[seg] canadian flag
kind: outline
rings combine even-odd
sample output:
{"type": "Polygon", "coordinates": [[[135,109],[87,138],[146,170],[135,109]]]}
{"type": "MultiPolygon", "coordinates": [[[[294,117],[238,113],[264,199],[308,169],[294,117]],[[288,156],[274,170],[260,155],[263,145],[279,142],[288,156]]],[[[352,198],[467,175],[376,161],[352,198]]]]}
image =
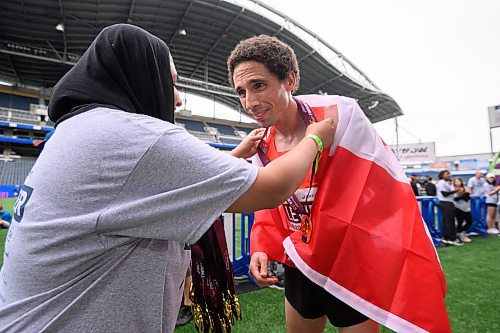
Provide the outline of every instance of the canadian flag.
{"type": "Polygon", "coordinates": [[[449,321],[444,301],[446,286],[445,278],[435,249],[406,176],[392,152],[379,137],[372,125],[354,100],[346,97],[309,95],[296,97],[310,105],[313,111],[335,106],[339,115],[339,121],[326,168],[323,172],[312,208],[313,231],[311,241],[305,244],[300,231],[292,232],[284,229],[278,209],[256,212],[254,224],[251,235],[251,252],[261,251],[267,253],[271,259],[285,262],[289,260],[311,280],[345,303],[379,323],[398,332],[451,332],[449,321]]]}

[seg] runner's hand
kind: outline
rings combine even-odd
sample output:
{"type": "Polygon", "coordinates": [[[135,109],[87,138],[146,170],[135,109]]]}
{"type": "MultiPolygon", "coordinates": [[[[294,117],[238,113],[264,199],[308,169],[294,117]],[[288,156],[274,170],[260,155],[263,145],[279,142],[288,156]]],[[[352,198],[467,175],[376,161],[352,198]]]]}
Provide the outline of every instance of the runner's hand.
{"type": "Polygon", "coordinates": [[[266,253],[260,252],[256,252],[251,255],[251,258],[249,268],[249,272],[252,277],[255,281],[259,287],[266,287],[274,284],[278,282],[278,279],[275,277],[268,277],[268,257],[266,253]]]}

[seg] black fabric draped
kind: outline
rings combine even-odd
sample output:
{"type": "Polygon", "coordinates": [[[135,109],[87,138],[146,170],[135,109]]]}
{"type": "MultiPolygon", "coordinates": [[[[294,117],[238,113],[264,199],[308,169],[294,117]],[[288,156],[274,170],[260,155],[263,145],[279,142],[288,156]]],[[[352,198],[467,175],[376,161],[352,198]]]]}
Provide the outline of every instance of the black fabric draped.
{"type": "Polygon", "coordinates": [[[106,28],[101,31],[75,66],[63,76],[54,88],[49,105],[49,118],[58,124],[66,119],[99,106],[104,106],[119,109],[127,112],[147,115],[173,123],[174,119],[174,108],[173,85],[170,69],[170,55],[168,46],[162,40],[138,27],[125,24],[117,24],[106,28]]]}

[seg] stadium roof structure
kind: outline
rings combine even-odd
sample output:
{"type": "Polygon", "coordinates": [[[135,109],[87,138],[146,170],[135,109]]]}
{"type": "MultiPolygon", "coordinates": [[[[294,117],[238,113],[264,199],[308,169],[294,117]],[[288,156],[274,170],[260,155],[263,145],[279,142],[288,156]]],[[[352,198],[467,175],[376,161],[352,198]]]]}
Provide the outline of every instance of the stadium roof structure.
{"type": "Polygon", "coordinates": [[[298,94],[325,93],[354,97],[370,120],[375,122],[402,115],[401,109],[391,97],[380,90],[365,74],[339,52],[318,36],[290,18],[260,1],[252,0],[44,0],[1,0],[0,5],[0,80],[14,83],[19,86],[52,87],[81,56],[102,28],[117,23],[130,23],[141,27],[161,38],[169,45],[180,76],[179,86],[187,91],[211,98],[235,109],[240,107],[237,97],[229,85],[227,77],[226,60],[230,52],[239,41],[248,37],[261,34],[274,35],[290,45],[296,52],[301,70],[301,82],[298,94]]]}

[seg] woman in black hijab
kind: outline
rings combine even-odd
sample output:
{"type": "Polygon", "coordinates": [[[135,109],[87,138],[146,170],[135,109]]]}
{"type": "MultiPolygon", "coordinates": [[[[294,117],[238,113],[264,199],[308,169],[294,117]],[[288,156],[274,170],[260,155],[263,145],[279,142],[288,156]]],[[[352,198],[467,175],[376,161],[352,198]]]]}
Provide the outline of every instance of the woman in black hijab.
{"type": "MultiPolygon", "coordinates": [[[[5,245],[5,254],[0,279],[0,332],[173,332],[182,293],[182,284],[191,257],[184,244],[193,244],[203,236],[222,212],[241,212],[275,207],[293,193],[305,177],[318,151],[315,141],[306,137],[291,151],[265,168],[260,168],[212,148],[173,124],[174,103],[180,104],[174,85],[176,74],[165,42],[139,28],[128,25],[114,25],[103,30],[78,62],[55,86],[49,106],[49,115],[57,127],[23,185],[14,209],[14,216],[5,245]]],[[[322,139],[326,148],[333,142],[334,125],[330,119],[308,126],[308,132],[322,139]]],[[[245,140],[245,149],[239,149],[241,157],[253,152],[259,136],[245,140]]],[[[194,250],[203,261],[205,247],[194,250]]]]}
{"type": "Polygon", "coordinates": [[[172,64],[168,47],[162,40],[137,27],[131,25],[119,24],[105,29],[99,34],[79,61],[55,86],[49,105],[49,118],[58,124],[75,115],[102,106],[119,109],[127,112],[147,115],[173,123],[174,119],[174,88],[172,79],[171,70],[175,70],[172,64]]]}

